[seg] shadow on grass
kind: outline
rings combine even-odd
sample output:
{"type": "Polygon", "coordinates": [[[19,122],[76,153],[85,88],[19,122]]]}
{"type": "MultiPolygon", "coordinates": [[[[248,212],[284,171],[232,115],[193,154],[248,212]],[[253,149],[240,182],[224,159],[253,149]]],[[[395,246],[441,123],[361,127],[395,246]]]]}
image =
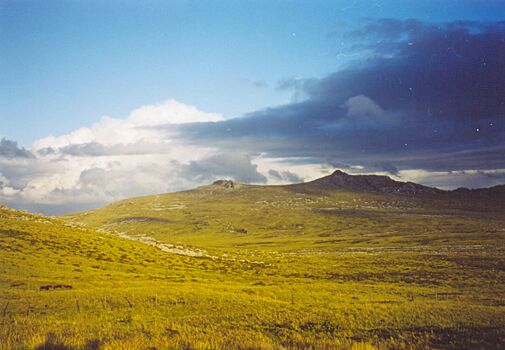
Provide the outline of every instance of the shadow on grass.
{"type": "Polygon", "coordinates": [[[52,333],[48,333],[46,336],[46,339],[44,343],[36,347],[35,346],[35,350],[98,350],[100,343],[98,340],[90,340],[82,347],[78,347],[67,345],[56,335],[52,333]]]}

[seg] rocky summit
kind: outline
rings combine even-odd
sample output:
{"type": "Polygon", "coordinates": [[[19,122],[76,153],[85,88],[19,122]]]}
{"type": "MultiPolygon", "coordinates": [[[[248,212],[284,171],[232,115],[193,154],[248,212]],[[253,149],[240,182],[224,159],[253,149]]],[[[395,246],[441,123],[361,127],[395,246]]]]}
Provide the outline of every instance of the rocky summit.
{"type": "Polygon", "coordinates": [[[407,194],[411,195],[426,194],[437,194],[445,192],[442,190],[410,182],[402,182],[394,180],[387,176],[377,175],[351,175],[339,170],[337,170],[330,175],[320,178],[306,184],[308,185],[322,188],[354,192],[364,192],[390,194],[407,194]]]}

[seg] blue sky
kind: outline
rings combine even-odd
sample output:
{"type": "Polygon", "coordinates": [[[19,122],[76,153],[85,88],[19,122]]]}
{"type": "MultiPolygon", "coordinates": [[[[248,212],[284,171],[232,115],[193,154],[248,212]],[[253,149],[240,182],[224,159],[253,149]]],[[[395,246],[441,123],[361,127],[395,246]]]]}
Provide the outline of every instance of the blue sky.
{"type": "Polygon", "coordinates": [[[0,204],[52,214],[92,208],[122,198],[187,189],[225,178],[247,183],[280,184],[312,180],[338,169],[351,173],[375,173],[446,189],[460,187],[487,187],[505,183],[505,0],[319,1],[4,1],[0,1],[0,204]]]}
{"type": "Polygon", "coordinates": [[[341,32],[357,26],[363,18],[415,18],[426,21],[475,20],[497,20],[503,18],[505,3],[501,1],[277,1],[4,1],[0,2],[0,136],[15,140],[27,148],[35,140],[48,135],[60,135],[97,121],[102,115],[125,116],[134,108],[172,98],[197,107],[204,111],[221,113],[227,118],[234,117],[266,107],[290,102],[291,92],[277,89],[279,81],[293,77],[318,78],[337,70],[346,63],[345,56],[338,54],[346,51],[349,43],[340,37],[341,32]]]}

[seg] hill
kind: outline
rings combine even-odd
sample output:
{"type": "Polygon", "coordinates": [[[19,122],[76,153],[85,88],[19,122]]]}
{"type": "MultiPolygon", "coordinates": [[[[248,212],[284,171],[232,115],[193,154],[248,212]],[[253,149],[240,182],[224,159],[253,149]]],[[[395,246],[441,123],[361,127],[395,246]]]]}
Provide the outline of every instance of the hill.
{"type": "Polygon", "coordinates": [[[233,308],[237,299],[235,285],[251,274],[240,264],[232,264],[208,259],[195,259],[165,252],[150,245],[66,224],[58,219],[17,211],[0,205],[0,349],[108,349],[185,348],[208,339],[216,344],[224,337],[220,330],[210,337],[199,330],[214,320],[212,309],[224,307],[224,301],[233,308]],[[224,280],[221,271],[226,269],[237,278],[224,280]],[[198,313],[209,314],[209,319],[199,320],[198,313]],[[239,276],[234,269],[240,269],[239,276]]]}
{"type": "MultiPolygon", "coordinates": [[[[317,190],[321,193],[332,191],[385,194],[393,194],[422,197],[437,198],[448,200],[457,198],[464,199],[485,199],[497,201],[501,204],[505,204],[505,185],[500,185],[488,188],[469,189],[464,187],[453,190],[443,190],[436,188],[422,185],[412,182],[403,182],[394,180],[387,176],[379,175],[351,175],[336,169],[332,174],[306,183],[290,185],[288,186],[299,191],[313,191],[317,190]]],[[[497,207],[496,203],[492,204],[497,207]]]]}
{"type": "Polygon", "coordinates": [[[373,175],[350,175],[344,172],[338,170],[329,175],[304,184],[297,184],[292,186],[296,188],[313,187],[325,190],[337,190],[353,192],[362,192],[388,194],[403,194],[412,195],[435,194],[440,194],[444,192],[438,189],[421,185],[411,182],[402,182],[396,181],[387,176],[373,175]]]}
{"type": "MultiPolygon", "coordinates": [[[[219,180],[212,184],[188,191],[135,198],[116,202],[99,209],[65,216],[68,220],[95,228],[134,236],[145,235],[170,244],[183,244],[204,249],[234,248],[259,250],[334,249],[367,247],[372,243],[381,246],[413,246],[425,244],[466,244],[468,239],[462,232],[494,231],[505,216],[505,198],[501,186],[489,189],[445,191],[416,184],[395,181],[385,176],[363,175],[352,176],[338,171],[330,175],[308,183],[280,186],[268,186],[246,185],[227,180],[219,180]],[[395,239],[384,239],[384,231],[395,239]],[[338,239],[322,240],[321,235],[338,239]],[[373,234],[380,227],[383,232],[373,234]]],[[[479,241],[486,238],[480,235],[479,241]]]]}
{"type": "Polygon", "coordinates": [[[505,218],[500,189],[441,191],[414,184],[405,185],[383,177],[358,177],[337,173],[311,183],[283,186],[252,186],[224,180],[188,191],[123,200],[98,209],[55,219],[0,207],[0,336],[3,348],[60,349],[370,349],[410,348],[417,349],[497,349],[505,345],[505,218]]]}

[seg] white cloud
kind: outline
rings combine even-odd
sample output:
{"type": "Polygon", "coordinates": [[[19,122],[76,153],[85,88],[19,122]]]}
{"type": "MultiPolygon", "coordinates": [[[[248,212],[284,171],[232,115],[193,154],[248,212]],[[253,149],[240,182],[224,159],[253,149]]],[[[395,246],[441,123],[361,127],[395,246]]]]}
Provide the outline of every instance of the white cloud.
{"type": "MultiPolygon", "coordinates": [[[[172,100],[160,103],[141,107],[134,110],[124,119],[105,116],[92,126],[80,128],[65,135],[48,137],[35,141],[30,151],[33,157],[19,157],[18,153],[9,152],[10,157],[0,156],[0,201],[19,207],[33,207],[34,202],[42,210],[50,213],[85,208],[128,197],[166,192],[194,187],[221,177],[229,177],[239,181],[260,182],[266,180],[256,169],[249,156],[242,154],[224,154],[214,147],[184,145],[175,130],[177,124],[220,121],[224,118],[219,114],[203,112],[194,107],[172,100]]],[[[4,143],[13,149],[16,144],[5,139],[4,143]]]]}
{"type": "Polygon", "coordinates": [[[372,125],[379,125],[385,123],[389,124],[394,122],[395,120],[393,113],[385,110],[372,99],[364,95],[357,95],[346,100],[343,106],[346,110],[345,118],[342,121],[347,123],[356,124],[362,123],[369,126],[372,125]]]}
{"type": "Polygon", "coordinates": [[[133,124],[139,126],[153,126],[167,124],[179,124],[201,122],[215,122],[224,120],[221,114],[203,112],[192,106],[181,103],[171,99],[161,103],[143,106],[132,111],[129,116],[128,120],[133,124]]]}
{"type": "Polygon", "coordinates": [[[380,106],[367,96],[362,95],[358,95],[350,98],[344,104],[347,109],[347,115],[350,117],[354,117],[367,116],[380,118],[384,116],[385,112],[380,106]]]}
{"type": "Polygon", "coordinates": [[[107,146],[123,144],[167,142],[165,133],[170,129],[164,128],[165,132],[163,132],[153,127],[187,123],[202,122],[213,122],[223,120],[222,115],[214,113],[208,113],[200,111],[196,108],[171,99],[161,103],[143,106],[132,111],[126,119],[122,119],[105,116],[98,122],[89,127],[80,128],[68,134],[56,137],[51,136],[35,141],[31,149],[35,151],[47,148],[61,148],[66,146],[93,143],[107,146]]]}

